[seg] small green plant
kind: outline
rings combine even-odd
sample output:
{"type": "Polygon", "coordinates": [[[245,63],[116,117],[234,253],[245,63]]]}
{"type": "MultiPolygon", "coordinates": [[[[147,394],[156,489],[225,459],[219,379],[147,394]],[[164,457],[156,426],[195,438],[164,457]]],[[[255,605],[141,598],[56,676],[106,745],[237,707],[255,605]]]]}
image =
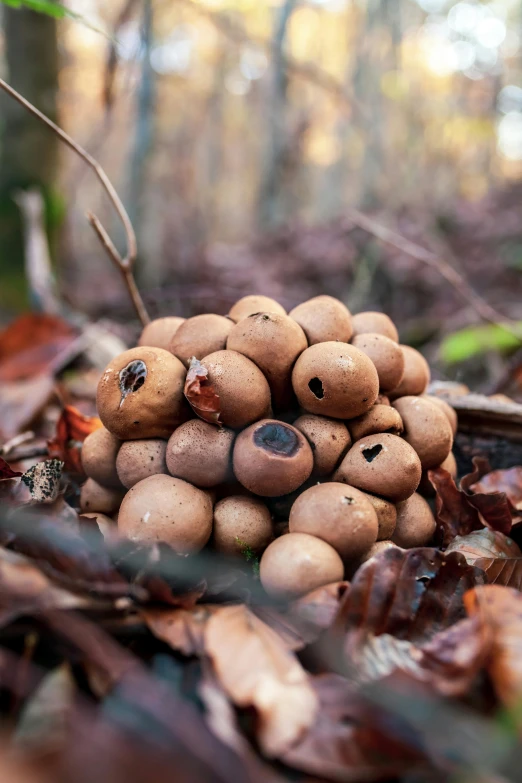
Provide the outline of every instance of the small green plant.
{"type": "Polygon", "coordinates": [[[253,574],[255,578],[259,578],[259,558],[249,545],[236,536],[235,540],[238,544],[241,550],[241,553],[245,559],[251,566],[253,574]]]}

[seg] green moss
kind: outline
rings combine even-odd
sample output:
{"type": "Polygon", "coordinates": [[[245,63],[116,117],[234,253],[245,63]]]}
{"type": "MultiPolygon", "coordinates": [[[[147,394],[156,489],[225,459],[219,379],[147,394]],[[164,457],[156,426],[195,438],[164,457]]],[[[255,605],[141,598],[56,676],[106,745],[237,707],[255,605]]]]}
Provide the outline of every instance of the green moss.
{"type": "Polygon", "coordinates": [[[241,549],[241,553],[247,562],[251,566],[253,575],[255,578],[259,578],[259,558],[249,545],[236,536],[236,541],[241,549]]]}

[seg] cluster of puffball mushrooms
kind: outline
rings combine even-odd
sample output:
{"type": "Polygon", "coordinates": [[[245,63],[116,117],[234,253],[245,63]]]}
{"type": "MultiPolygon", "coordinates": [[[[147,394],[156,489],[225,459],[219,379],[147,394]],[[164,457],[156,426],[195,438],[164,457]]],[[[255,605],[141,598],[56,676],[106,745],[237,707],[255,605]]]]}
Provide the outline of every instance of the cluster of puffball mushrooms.
{"type": "Polygon", "coordinates": [[[106,368],[98,385],[97,406],[103,427],[86,437],[81,459],[88,479],[81,488],[81,512],[93,516],[106,536],[116,520],[119,534],[139,544],[166,543],[178,554],[191,555],[208,546],[223,554],[242,556],[246,548],[260,556],[260,580],[266,592],[273,596],[291,599],[328,583],[339,581],[379,550],[394,545],[406,548],[428,545],[437,527],[428,502],[416,490],[427,485],[426,471],[441,466],[456,474],[455,460],[451,451],[457,424],[455,411],[444,401],[425,393],[431,376],[428,364],[418,351],[398,343],[398,330],[387,315],[375,311],[352,315],[341,302],[329,296],[317,296],[287,313],[279,303],[265,296],[246,296],[234,304],[228,315],[206,314],[186,319],[166,316],[145,326],[137,346],[117,356],[106,368]]]}

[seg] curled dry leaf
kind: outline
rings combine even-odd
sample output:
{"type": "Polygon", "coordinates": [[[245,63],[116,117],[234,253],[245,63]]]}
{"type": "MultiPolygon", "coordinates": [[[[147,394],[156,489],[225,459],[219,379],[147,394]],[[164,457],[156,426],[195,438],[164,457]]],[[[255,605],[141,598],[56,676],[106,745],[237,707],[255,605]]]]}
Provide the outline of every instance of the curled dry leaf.
{"type": "Polygon", "coordinates": [[[485,573],[489,584],[497,584],[513,588],[522,592],[522,558],[480,558],[475,561],[476,567],[482,569],[485,573]]]}
{"type": "Polygon", "coordinates": [[[198,359],[192,357],[185,381],[184,393],[186,398],[197,415],[204,420],[210,423],[216,424],[220,424],[220,400],[219,396],[214,389],[208,378],[208,370],[198,359]]]}
{"type": "Polygon", "coordinates": [[[47,373],[52,373],[56,362],[77,337],[77,333],[66,321],[55,315],[32,313],[28,313],[19,317],[3,330],[0,334],[0,382],[25,380],[47,373]]]}
{"type": "Polygon", "coordinates": [[[470,489],[475,493],[491,493],[500,492],[504,493],[515,508],[522,511],[522,466],[517,466],[506,470],[495,470],[484,475],[477,481],[471,485],[470,489]]]}
{"type": "MultiPolygon", "coordinates": [[[[456,536],[464,536],[475,530],[480,530],[485,526],[508,535],[511,529],[513,520],[512,507],[505,494],[501,493],[472,495],[457,487],[449,472],[441,468],[428,471],[429,478],[436,492],[436,517],[443,546],[447,546],[456,536]]],[[[463,486],[467,486],[465,479],[463,486]]]]}
{"type": "Polygon", "coordinates": [[[458,553],[445,554],[433,548],[420,548],[408,550],[390,548],[372,558],[360,567],[356,573],[349,590],[342,599],[333,630],[335,634],[345,634],[345,649],[348,653],[353,646],[359,646],[361,638],[371,635],[390,634],[402,639],[422,642],[465,616],[462,597],[467,590],[484,580],[481,572],[467,564],[463,556],[458,553]]]}
{"type": "Polygon", "coordinates": [[[343,581],[329,584],[316,589],[306,594],[299,599],[289,604],[287,611],[265,606],[258,606],[254,608],[255,613],[279,635],[289,649],[297,651],[316,641],[324,631],[330,627],[334,620],[342,598],[349,586],[348,582],[343,581]]]}
{"type": "Polygon", "coordinates": [[[404,743],[388,736],[379,728],[378,716],[363,703],[354,686],[346,679],[333,673],[312,678],[312,684],[320,706],[315,721],[298,743],[289,749],[281,759],[289,766],[326,780],[358,783],[362,781],[394,779],[407,769],[411,770],[414,764],[419,761],[419,756],[404,743]]]}
{"type": "Polygon", "coordinates": [[[18,477],[22,476],[22,472],[13,471],[9,465],[4,459],[0,457],[0,480],[9,479],[18,477]]]}
{"type": "Polygon", "coordinates": [[[446,549],[446,554],[454,551],[462,553],[469,565],[475,564],[477,560],[484,558],[492,560],[500,558],[504,559],[509,558],[522,558],[522,553],[520,549],[512,539],[497,531],[494,531],[484,527],[482,530],[472,532],[465,536],[456,536],[446,549]]]}
{"type": "Polygon", "coordinates": [[[87,436],[96,430],[102,427],[102,421],[97,417],[91,417],[85,416],[73,406],[65,406],[56,425],[56,434],[48,443],[49,455],[63,461],[65,466],[65,471],[82,474],[84,473],[81,461],[81,445],[87,436]]]}
{"type": "Polygon", "coordinates": [[[497,585],[487,585],[472,589],[463,597],[468,614],[472,617],[477,617],[485,632],[491,635],[491,647],[487,668],[499,699],[508,706],[517,706],[522,698],[522,594],[513,589],[497,585]]]}
{"type": "Polygon", "coordinates": [[[311,686],[309,677],[297,659],[285,646],[277,634],[257,617],[244,604],[221,608],[211,616],[204,630],[205,649],[212,662],[216,674],[225,691],[238,707],[255,707],[259,718],[257,737],[262,750],[268,757],[279,757],[290,749],[313,724],[317,710],[317,698],[311,686]]]}
{"type": "Polygon", "coordinates": [[[10,438],[27,428],[42,411],[53,395],[55,386],[54,378],[50,375],[42,375],[29,380],[6,383],[0,382],[0,434],[5,438],[10,438]]]}
{"type": "Polygon", "coordinates": [[[188,656],[202,656],[204,652],[204,628],[214,612],[219,611],[219,606],[200,604],[190,608],[166,609],[153,608],[141,610],[141,615],[152,634],[168,644],[174,649],[188,656]]]}

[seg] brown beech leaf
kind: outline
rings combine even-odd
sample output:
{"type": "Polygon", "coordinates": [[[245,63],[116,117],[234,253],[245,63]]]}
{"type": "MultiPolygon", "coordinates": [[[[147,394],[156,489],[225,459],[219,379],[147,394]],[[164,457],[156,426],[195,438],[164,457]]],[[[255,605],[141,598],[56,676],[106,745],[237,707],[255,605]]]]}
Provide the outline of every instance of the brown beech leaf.
{"type": "Polygon", "coordinates": [[[56,434],[48,443],[49,455],[64,462],[65,470],[69,472],[83,474],[83,469],[81,461],[81,445],[87,436],[103,425],[99,418],[85,416],[73,406],[65,406],[56,425],[56,434]]]}
{"type": "Polygon", "coordinates": [[[505,493],[507,497],[516,509],[522,510],[522,466],[517,466],[512,468],[504,470],[495,470],[484,475],[477,481],[471,485],[470,489],[475,493],[488,493],[501,492],[505,493]]]}
{"type": "Polygon", "coordinates": [[[0,434],[5,438],[10,438],[27,428],[45,407],[53,395],[55,386],[54,376],[49,375],[41,375],[29,380],[6,383],[0,381],[0,434]]]}
{"type": "Polygon", "coordinates": [[[185,383],[184,392],[185,396],[196,414],[201,418],[209,423],[220,424],[220,398],[208,378],[208,369],[197,359],[194,356],[191,360],[185,383]]]}
{"type": "Polygon", "coordinates": [[[337,613],[341,599],[349,587],[349,583],[344,581],[329,584],[316,589],[306,594],[299,599],[289,604],[288,609],[284,611],[265,606],[257,606],[253,610],[261,619],[277,632],[288,648],[295,651],[299,650],[318,639],[322,632],[329,628],[337,613]]]}
{"type": "Polygon", "coordinates": [[[456,536],[446,549],[446,553],[454,551],[459,552],[463,554],[467,562],[471,565],[475,564],[477,560],[484,558],[492,560],[499,558],[505,559],[522,557],[522,553],[520,549],[512,539],[497,531],[486,528],[472,532],[465,536],[456,536]]]}
{"type": "Polygon", "coordinates": [[[52,371],[56,361],[77,337],[77,332],[65,321],[60,317],[48,314],[28,313],[19,317],[5,328],[0,334],[0,382],[25,380],[52,371]]]}
{"type": "Polygon", "coordinates": [[[354,686],[347,679],[335,674],[324,674],[312,678],[312,684],[320,704],[314,723],[299,741],[284,754],[282,761],[289,766],[300,770],[324,780],[357,783],[374,780],[395,779],[419,762],[419,755],[398,739],[388,736],[379,726],[379,711],[372,711],[363,704],[354,686]]]}
{"type": "Polygon", "coordinates": [[[22,476],[22,472],[13,471],[9,465],[4,459],[0,457],[0,480],[9,479],[18,477],[22,476]]]}
{"type": "Polygon", "coordinates": [[[359,644],[362,637],[387,633],[402,639],[421,642],[431,638],[434,634],[465,616],[462,597],[465,592],[483,579],[481,572],[467,564],[463,556],[458,553],[445,554],[434,548],[420,548],[408,550],[390,548],[372,558],[358,569],[349,589],[343,598],[333,629],[334,634],[346,633],[345,644],[346,653],[359,644]]]}
{"type": "Polygon", "coordinates": [[[443,546],[447,546],[457,535],[462,536],[466,535],[485,526],[508,535],[511,529],[513,521],[513,508],[509,501],[504,493],[484,494],[473,494],[465,490],[469,484],[479,475],[483,466],[474,458],[475,469],[473,473],[461,480],[461,489],[458,489],[451,475],[446,471],[440,468],[428,471],[429,478],[436,492],[436,517],[443,546]]]}
{"type": "Polygon", "coordinates": [[[506,586],[517,590],[522,591],[522,557],[516,558],[480,558],[475,561],[475,566],[483,570],[485,573],[489,584],[496,584],[506,586]]]}
{"type": "Polygon", "coordinates": [[[204,630],[205,649],[211,660],[218,679],[226,692],[238,707],[255,707],[259,719],[257,737],[262,750],[268,757],[280,757],[295,743],[313,723],[317,709],[317,698],[311,686],[309,677],[297,659],[285,646],[277,634],[257,617],[244,605],[222,607],[212,615],[204,630]]]}
{"type": "Polygon", "coordinates": [[[200,604],[190,608],[162,609],[158,608],[142,609],[141,615],[152,634],[168,644],[174,649],[188,656],[202,656],[204,652],[204,632],[206,624],[214,613],[220,609],[219,605],[207,604],[200,604]]]}
{"type": "Polygon", "coordinates": [[[497,585],[487,585],[472,589],[464,597],[464,602],[469,615],[473,617],[477,616],[485,631],[491,634],[491,651],[487,666],[488,671],[499,699],[508,706],[519,705],[522,698],[522,594],[514,589],[497,585]]]}

